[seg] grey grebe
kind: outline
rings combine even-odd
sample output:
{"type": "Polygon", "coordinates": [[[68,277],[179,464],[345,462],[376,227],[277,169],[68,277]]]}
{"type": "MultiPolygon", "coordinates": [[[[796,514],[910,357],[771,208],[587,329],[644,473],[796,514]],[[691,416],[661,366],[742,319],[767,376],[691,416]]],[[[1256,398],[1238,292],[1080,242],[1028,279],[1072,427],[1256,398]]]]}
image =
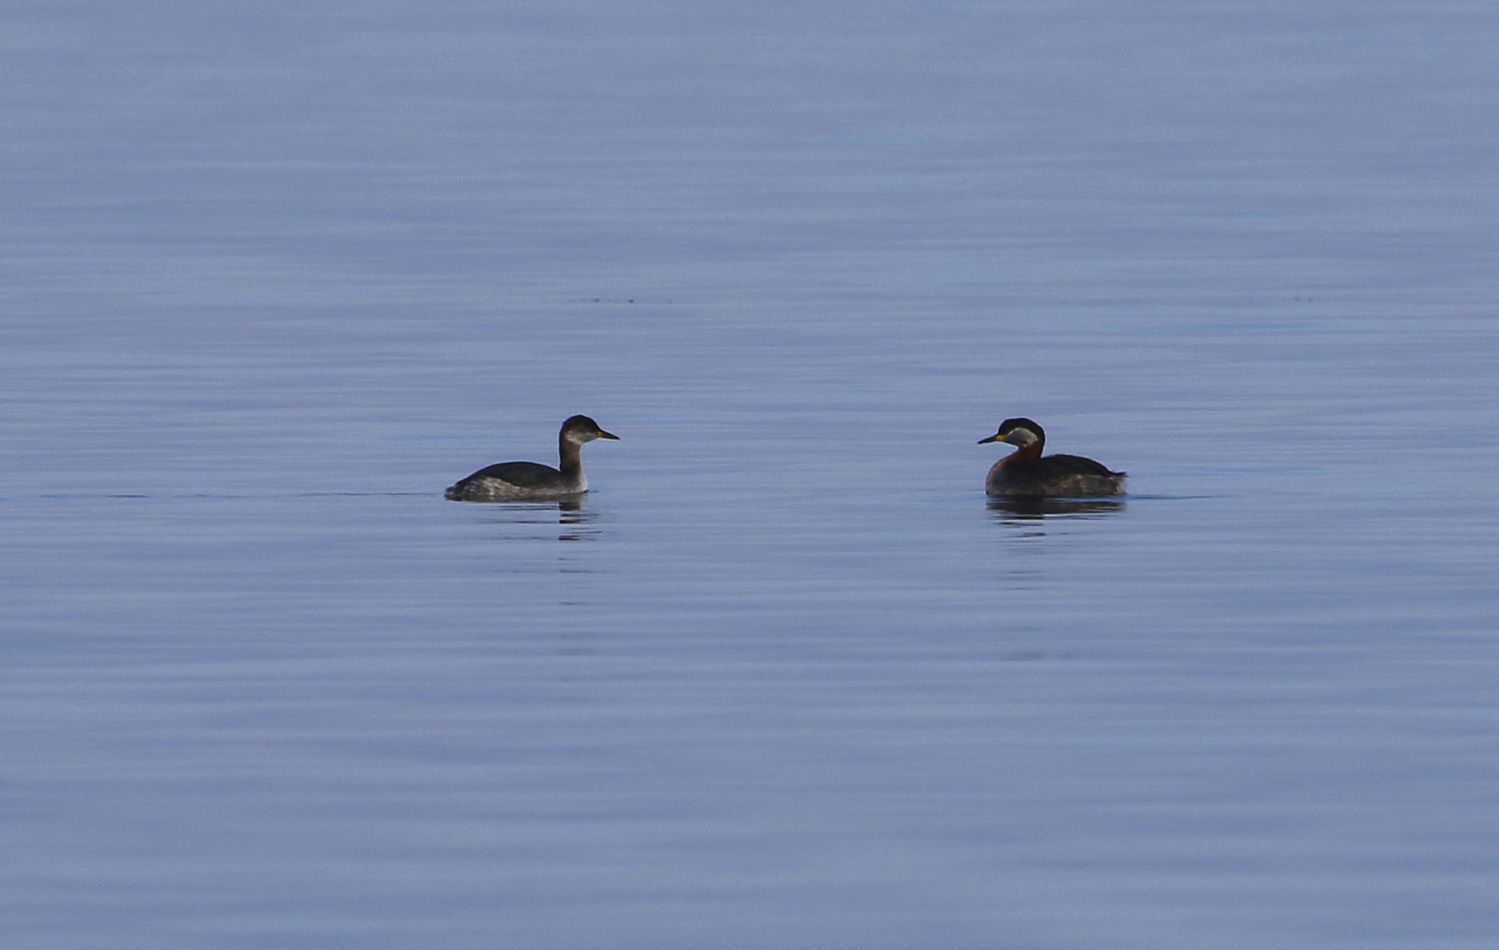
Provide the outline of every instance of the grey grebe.
{"type": "Polygon", "coordinates": [[[1122,494],[1126,473],[1111,471],[1099,462],[1084,457],[1062,454],[1042,457],[1046,434],[1040,425],[1027,418],[1011,418],[1004,421],[994,436],[980,440],[979,444],[1003,442],[1017,446],[1019,450],[995,463],[985,480],[988,495],[1015,497],[1073,497],[1122,494]]]}
{"type": "Polygon", "coordinates": [[[580,449],[583,444],[601,438],[616,441],[618,437],[601,429],[595,421],[586,416],[576,414],[563,423],[558,436],[560,463],[560,470],[538,463],[523,461],[498,463],[482,469],[461,480],[446,490],[445,497],[450,500],[473,501],[545,500],[583,494],[588,490],[588,483],[581,466],[580,449]]]}

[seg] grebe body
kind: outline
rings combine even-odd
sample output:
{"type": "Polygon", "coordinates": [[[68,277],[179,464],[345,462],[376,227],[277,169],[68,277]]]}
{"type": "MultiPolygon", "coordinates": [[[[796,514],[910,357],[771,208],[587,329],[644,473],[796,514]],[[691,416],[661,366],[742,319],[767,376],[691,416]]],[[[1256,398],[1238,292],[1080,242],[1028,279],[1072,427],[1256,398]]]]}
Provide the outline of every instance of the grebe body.
{"type": "Polygon", "coordinates": [[[603,430],[590,417],[575,414],[563,423],[558,436],[560,464],[558,469],[535,462],[521,461],[497,463],[475,472],[446,489],[445,496],[448,500],[482,502],[528,500],[551,500],[584,494],[588,489],[588,483],[581,466],[580,449],[583,444],[598,439],[618,440],[617,436],[603,430]]]}
{"type": "Polygon", "coordinates": [[[1011,418],[1004,421],[995,435],[980,440],[979,444],[1002,442],[1017,446],[1017,451],[999,461],[990,469],[986,481],[986,491],[990,496],[1013,497],[1078,497],[1123,494],[1126,473],[1112,471],[1097,461],[1085,457],[1063,454],[1042,457],[1046,434],[1040,425],[1027,418],[1011,418]]]}

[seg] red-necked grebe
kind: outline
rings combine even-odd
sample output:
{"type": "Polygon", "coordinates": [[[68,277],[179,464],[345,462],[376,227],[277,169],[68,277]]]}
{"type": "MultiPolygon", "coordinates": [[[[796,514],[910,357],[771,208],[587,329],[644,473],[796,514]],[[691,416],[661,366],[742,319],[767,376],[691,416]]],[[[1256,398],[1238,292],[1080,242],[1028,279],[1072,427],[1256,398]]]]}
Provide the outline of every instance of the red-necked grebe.
{"type": "Polygon", "coordinates": [[[551,500],[584,494],[588,489],[588,483],[581,466],[580,451],[582,445],[596,439],[618,440],[617,436],[601,429],[596,422],[587,416],[574,415],[563,423],[558,436],[560,469],[538,463],[523,461],[498,463],[482,469],[461,480],[446,490],[445,498],[457,501],[474,501],[551,500]]]}
{"type": "Polygon", "coordinates": [[[995,463],[985,480],[988,495],[1012,497],[1078,497],[1122,494],[1126,473],[1111,471],[1099,462],[1084,457],[1062,454],[1042,457],[1046,436],[1041,426],[1028,418],[1013,418],[1004,420],[995,435],[980,440],[979,444],[1003,442],[1017,446],[1019,450],[995,463]]]}

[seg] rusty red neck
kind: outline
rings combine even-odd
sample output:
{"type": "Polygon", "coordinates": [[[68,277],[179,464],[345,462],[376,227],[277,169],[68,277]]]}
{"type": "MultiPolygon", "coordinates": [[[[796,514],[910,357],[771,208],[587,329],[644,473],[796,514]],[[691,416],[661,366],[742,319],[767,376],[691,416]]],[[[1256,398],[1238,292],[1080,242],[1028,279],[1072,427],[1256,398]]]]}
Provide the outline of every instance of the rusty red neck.
{"type": "Polygon", "coordinates": [[[1034,460],[1041,457],[1044,441],[1038,440],[1019,448],[1012,454],[1005,459],[1006,463],[1013,463],[1034,460]]]}

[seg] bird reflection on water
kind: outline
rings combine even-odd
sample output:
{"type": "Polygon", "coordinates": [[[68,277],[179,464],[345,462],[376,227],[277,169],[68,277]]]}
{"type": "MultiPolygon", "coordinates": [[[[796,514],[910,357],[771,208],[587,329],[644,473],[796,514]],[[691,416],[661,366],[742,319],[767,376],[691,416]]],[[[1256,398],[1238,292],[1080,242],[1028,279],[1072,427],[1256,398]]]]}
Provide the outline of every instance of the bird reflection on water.
{"type": "Polygon", "coordinates": [[[559,500],[556,505],[558,512],[558,523],[564,529],[557,539],[561,541],[579,541],[596,539],[599,533],[597,528],[592,526],[597,517],[596,513],[585,510],[581,501],[575,499],[559,500]]]}
{"type": "Polygon", "coordinates": [[[1085,518],[1096,518],[1123,511],[1126,503],[1123,499],[1114,498],[1063,499],[1038,496],[1021,496],[1017,497],[990,497],[986,507],[1002,521],[1040,521],[1048,517],[1085,518]]]}
{"type": "Polygon", "coordinates": [[[500,535],[506,541],[549,540],[552,536],[550,531],[543,533],[532,531],[533,526],[557,526],[562,531],[554,537],[559,541],[584,541],[596,539],[599,535],[597,512],[588,510],[582,498],[566,498],[551,502],[516,502],[484,508],[484,523],[509,529],[519,527],[521,531],[503,530],[500,535]]]}

